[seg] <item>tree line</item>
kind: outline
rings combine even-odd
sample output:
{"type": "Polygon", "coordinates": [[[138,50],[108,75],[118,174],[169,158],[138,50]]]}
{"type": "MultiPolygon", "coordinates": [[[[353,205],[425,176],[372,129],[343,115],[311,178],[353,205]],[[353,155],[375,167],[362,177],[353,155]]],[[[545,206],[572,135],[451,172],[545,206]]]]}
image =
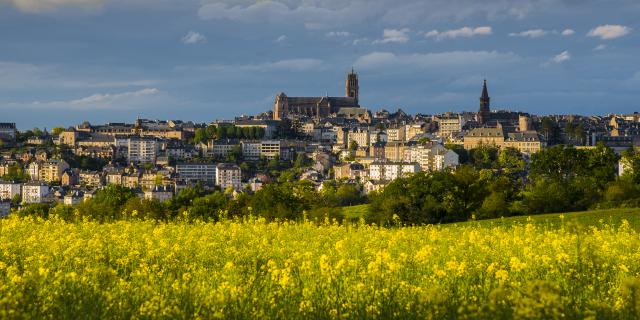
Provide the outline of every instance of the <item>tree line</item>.
{"type": "Polygon", "coordinates": [[[540,151],[528,160],[515,149],[498,149],[490,147],[481,147],[462,154],[465,163],[454,170],[435,172],[422,172],[392,181],[382,191],[362,195],[362,183],[328,180],[319,189],[312,182],[298,179],[302,166],[309,164],[301,159],[290,169],[282,170],[279,177],[256,192],[248,191],[236,194],[231,190],[206,191],[199,187],[183,189],[172,199],[163,203],[153,200],[143,200],[129,189],[112,185],[100,190],[91,198],[73,207],[58,205],[50,209],[40,205],[26,207],[18,214],[46,216],[54,214],[69,220],[90,219],[106,222],[129,218],[168,221],[178,219],[216,221],[223,217],[263,217],[269,220],[334,219],[345,220],[341,207],[369,203],[369,210],[364,218],[370,223],[385,225],[399,221],[406,224],[424,224],[458,222],[473,219],[486,219],[506,216],[575,211],[591,209],[640,206],[640,153],[631,150],[622,154],[627,173],[619,177],[615,174],[619,158],[610,148],[600,145],[592,149],[580,149],[559,145],[540,151]]]}

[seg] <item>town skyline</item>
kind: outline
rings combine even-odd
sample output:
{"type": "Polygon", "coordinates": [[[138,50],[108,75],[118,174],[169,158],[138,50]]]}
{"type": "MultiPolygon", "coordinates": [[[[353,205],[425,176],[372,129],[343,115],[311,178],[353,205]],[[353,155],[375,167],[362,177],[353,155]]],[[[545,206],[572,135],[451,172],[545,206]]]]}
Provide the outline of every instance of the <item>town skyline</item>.
{"type": "Polygon", "coordinates": [[[569,1],[547,0],[534,5],[529,1],[490,1],[480,4],[468,0],[445,5],[440,1],[316,1],[302,4],[296,1],[231,2],[223,1],[148,1],[88,0],[51,2],[14,0],[0,2],[0,34],[4,41],[0,55],[0,109],[4,121],[17,123],[20,128],[67,126],[87,121],[98,123],[131,121],[137,117],[154,119],[211,120],[244,114],[251,115],[270,110],[276,94],[283,91],[294,96],[341,95],[344,76],[353,66],[360,76],[361,105],[373,111],[383,108],[394,112],[398,107],[409,113],[437,114],[448,111],[475,111],[483,78],[489,80],[495,107],[543,115],[556,113],[590,115],[620,114],[638,111],[637,89],[640,85],[640,68],[636,64],[639,3],[622,0],[605,3],[593,1],[586,7],[569,1]]]}

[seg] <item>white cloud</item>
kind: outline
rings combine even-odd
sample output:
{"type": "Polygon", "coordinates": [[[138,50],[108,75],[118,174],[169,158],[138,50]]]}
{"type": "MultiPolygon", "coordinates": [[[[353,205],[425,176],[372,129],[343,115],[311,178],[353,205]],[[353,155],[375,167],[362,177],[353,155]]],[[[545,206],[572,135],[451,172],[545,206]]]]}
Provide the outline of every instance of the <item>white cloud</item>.
{"type": "Polygon", "coordinates": [[[330,31],[332,32],[327,32],[325,35],[328,37],[348,37],[352,34],[350,32],[344,31],[330,31]]]}
{"type": "Polygon", "coordinates": [[[432,30],[424,34],[428,38],[435,38],[438,40],[449,38],[468,37],[478,36],[478,35],[482,36],[491,35],[492,33],[492,28],[488,26],[484,26],[475,28],[467,27],[463,27],[459,29],[449,30],[440,32],[437,30],[432,30]]]}
{"type": "Polygon", "coordinates": [[[205,36],[197,32],[193,31],[190,31],[181,39],[183,43],[188,44],[194,44],[203,43],[207,40],[205,36]]]}
{"type": "Polygon", "coordinates": [[[562,63],[571,59],[571,56],[569,52],[565,50],[552,58],[551,61],[555,63],[562,63]]]}
{"type": "Polygon", "coordinates": [[[613,39],[625,36],[625,35],[629,34],[632,29],[628,27],[620,25],[603,25],[595,28],[589,31],[588,36],[593,37],[598,37],[602,39],[602,40],[606,40],[613,39]]]}
{"type": "Polygon", "coordinates": [[[575,31],[571,29],[566,29],[561,32],[562,37],[563,36],[571,36],[575,34],[575,31]]]}
{"type": "Polygon", "coordinates": [[[410,29],[406,28],[401,29],[384,29],[382,39],[380,39],[373,41],[374,44],[395,43],[405,43],[409,41],[409,35],[410,29]]]}
{"type": "Polygon", "coordinates": [[[438,68],[447,69],[455,67],[459,67],[464,68],[470,66],[496,63],[497,64],[506,65],[519,59],[514,53],[502,53],[495,51],[449,51],[451,52],[429,53],[420,53],[400,55],[388,52],[375,52],[359,57],[355,63],[356,67],[362,69],[372,69],[392,67],[425,68],[438,68]]]}
{"type": "MultiPolygon", "coordinates": [[[[98,7],[103,4],[106,0],[8,0],[9,3],[13,5],[17,8],[22,11],[34,13],[55,10],[61,7],[71,6],[76,7],[82,7],[88,9],[98,7]]],[[[0,0],[0,5],[2,2],[0,0]]]]}
{"type": "Polygon", "coordinates": [[[463,21],[472,18],[483,18],[493,21],[506,18],[522,19],[534,12],[557,12],[561,10],[573,10],[574,5],[565,0],[488,0],[484,1],[470,0],[348,0],[260,0],[201,0],[203,4],[198,11],[199,16],[206,20],[230,20],[251,23],[271,23],[284,24],[293,23],[316,29],[334,29],[339,26],[360,25],[374,21],[378,21],[385,25],[390,25],[398,27],[414,25],[425,22],[440,22],[463,21]]]}
{"type": "Polygon", "coordinates": [[[287,36],[285,35],[280,35],[276,40],[276,42],[282,43],[283,42],[287,40],[287,36]]]}
{"type": "Polygon", "coordinates": [[[608,47],[604,44],[599,44],[598,46],[594,47],[593,51],[594,50],[595,51],[599,51],[604,50],[608,47]]]}
{"type": "Polygon", "coordinates": [[[354,39],[352,43],[354,44],[352,45],[356,45],[369,43],[369,39],[365,37],[366,38],[360,38],[354,39]]]}
{"type": "Polygon", "coordinates": [[[99,93],[77,99],[65,101],[36,101],[28,103],[8,103],[5,107],[40,109],[63,109],[84,110],[91,109],[128,110],[138,108],[149,104],[149,99],[158,99],[161,91],[156,88],[146,88],[136,91],[116,93],[99,93]]]}
{"type": "Polygon", "coordinates": [[[522,37],[537,38],[545,36],[548,32],[542,29],[531,29],[533,30],[528,30],[517,33],[509,33],[509,36],[516,37],[522,37]]]}

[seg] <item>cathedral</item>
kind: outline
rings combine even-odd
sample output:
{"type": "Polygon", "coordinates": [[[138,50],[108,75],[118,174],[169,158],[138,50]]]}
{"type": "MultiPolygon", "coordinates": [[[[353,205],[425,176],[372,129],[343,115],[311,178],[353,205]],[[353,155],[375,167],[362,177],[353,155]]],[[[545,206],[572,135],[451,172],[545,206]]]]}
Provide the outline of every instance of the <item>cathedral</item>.
{"type": "Polygon", "coordinates": [[[319,97],[288,97],[285,93],[281,93],[276,96],[274,106],[273,119],[280,120],[290,115],[301,116],[306,116],[316,118],[324,118],[336,114],[343,108],[359,108],[359,91],[358,76],[353,69],[347,75],[345,88],[346,92],[344,97],[331,97],[327,96],[319,97]]]}

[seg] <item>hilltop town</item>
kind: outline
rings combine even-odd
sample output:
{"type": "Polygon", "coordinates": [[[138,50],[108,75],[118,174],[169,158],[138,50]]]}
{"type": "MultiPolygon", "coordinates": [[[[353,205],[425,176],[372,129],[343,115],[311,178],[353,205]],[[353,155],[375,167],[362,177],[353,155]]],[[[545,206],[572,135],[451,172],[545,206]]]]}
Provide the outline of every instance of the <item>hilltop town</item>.
{"type": "Polygon", "coordinates": [[[419,172],[454,170],[462,163],[469,162],[469,152],[482,147],[516,150],[525,161],[541,150],[557,144],[570,145],[586,150],[601,144],[619,153],[637,145],[640,134],[640,114],[591,116],[569,115],[539,115],[493,108],[486,79],[482,85],[477,112],[409,115],[400,109],[393,111],[382,109],[374,111],[360,104],[358,74],[352,69],[346,76],[344,96],[295,97],[280,93],[275,96],[273,110],[253,116],[240,116],[230,120],[217,120],[206,123],[178,120],[157,120],[137,119],[132,123],[116,123],[96,124],[85,122],[67,128],[57,127],[50,131],[36,129],[18,132],[15,123],[0,123],[0,178],[0,215],[8,215],[12,208],[38,203],[75,205],[93,196],[95,192],[108,185],[116,185],[131,189],[142,198],[168,201],[185,188],[197,186],[206,190],[220,190],[231,196],[259,191],[264,185],[284,179],[288,181],[306,180],[320,191],[328,180],[352,185],[362,195],[381,190],[391,181],[419,172]]]}

